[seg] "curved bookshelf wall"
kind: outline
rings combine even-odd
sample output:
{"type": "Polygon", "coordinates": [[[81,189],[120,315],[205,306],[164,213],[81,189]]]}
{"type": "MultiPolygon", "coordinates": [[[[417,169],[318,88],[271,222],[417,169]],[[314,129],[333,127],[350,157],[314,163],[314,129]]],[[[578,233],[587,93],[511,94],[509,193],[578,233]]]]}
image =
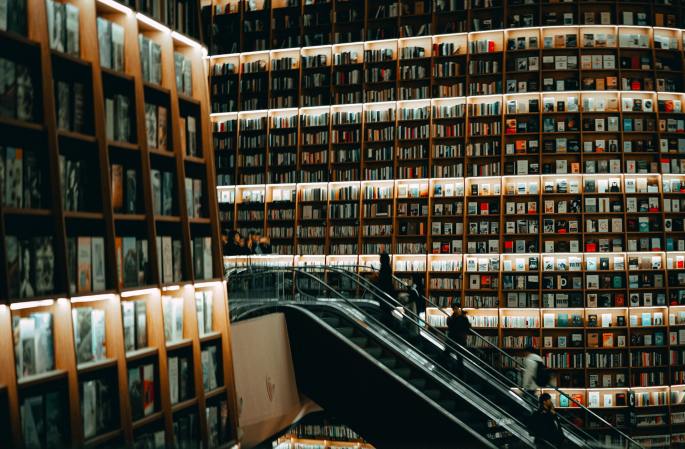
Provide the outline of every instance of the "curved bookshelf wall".
{"type": "MultiPolygon", "coordinates": [[[[538,5],[533,23],[540,23],[542,11],[573,10],[574,24],[596,14],[595,25],[559,25],[375,40],[340,44],[293,48],[214,56],[209,61],[220,222],[223,229],[257,230],[271,238],[275,255],[224,258],[225,265],[376,265],[380,250],[391,252],[395,273],[408,281],[418,275],[425,279],[426,295],[443,308],[461,296],[477,329],[487,338],[519,357],[528,342],[538,348],[561,387],[651,447],[666,447],[685,441],[685,273],[685,137],[683,31],[671,28],[629,25],[623,11],[636,3],[561,3],[538,5]],[[600,23],[602,7],[612,10],[610,25],[600,23]]],[[[591,420],[555,396],[559,407],[599,433],[591,420]]],[[[445,325],[439,309],[428,309],[427,319],[436,326],[445,325]]],[[[654,24],[656,7],[649,6],[646,24],[654,24]]],[[[469,22],[477,11],[466,11],[469,22]]]]}
{"type": "Polygon", "coordinates": [[[215,0],[204,10],[205,30],[210,23],[214,28],[209,45],[213,53],[226,53],[343,43],[365,40],[375,40],[522,27],[576,25],[649,25],[679,27],[683,24],[683,6],[675,0],[628,1],[611,0],[599,2],[584,0],[386,0],[360,1],[337,0],[215,0]]]}

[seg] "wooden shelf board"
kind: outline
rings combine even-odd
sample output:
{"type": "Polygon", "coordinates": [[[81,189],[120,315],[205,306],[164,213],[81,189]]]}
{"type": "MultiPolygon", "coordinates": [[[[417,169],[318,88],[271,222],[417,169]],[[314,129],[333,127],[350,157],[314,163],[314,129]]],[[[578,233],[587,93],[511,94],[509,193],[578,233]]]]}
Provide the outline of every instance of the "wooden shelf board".
{"type": "Polygon", "coordinates": [[[226,387],[222,386],[217,388],[210,391],[206,391],[205,394],[205,399],[208,400],[226,393],[226,387]]]}
{"type": "Polygon", "coordinates": [[[177,404],[172,404],[171,409],[172,409],[172,413],[177,413],[186,409],[192,407],[196,405],[198,401],[197,397],[194,397],[194,398],[176,403],[177,404]]]}
{"type": "Polygon", "coordinates": [[[43,124],[34,123],[26,121],[8,117],[0,116],[0,126],[4,126],[18,128],[22,129],[26,131],[30,131],[41,132],[45,130],[45,128],[43,124]]]}
{"type": "Polygon", "coordinates": [[[116,439],[120,437],[123,432],[122,428],[119,428],[112,431],[104,433],[88,439],[83,443],[84,447],[90,447],[95,448],[100,447],[111,441],[116,439]]]}
{"type": "MultiPolygon", "coordinates": [[[[100,66],[100,68],[103,74],[104,75],[120,79],[127,81],[132,82],[134,81],[135,77],[124,72],[100,66]]],[[[97,2],[98,7],[105,5],[101,2],[97,2]]]]}
{"type": "Polygon", "coordinates": [[[179,92],[177,94],[179,101],[181,101],[189,103],[198,106],[200,105],[200,101],[191,96],[186,95],[186,94],[179,92]]]}
{"type": "Polygon", "coordinates": [[[210,342],[218,340],[220,340],[222,335],[221,333],[217,331],[213,331],[202,335],[200,337],[200,342],[203,343],[210,342]]]}
{"type": "Polygon", "coordinates": [[[58,137],[63,138],[74,140],[86,143],[93,144],[97,142],[96,136],[62,129],[57,130],[58,137]]]}
{"type": "Polygon", "coordinates": [[[187,348],[192,346],[192,339],[188,338],[186,338],[173,342],[167,342],[166,345],[166,351],[169,352],[177,350],[184,348],[187,348]]]}
{"type": "Polygon", "coordinates": [[[84,374],[108,368],[115,367],[117,364],[117,360],[113,358],[106,358],[101,360],[89,362],[82,363],[78,363],[77,370],[79,374],[84,374]]]}
{"type": "Polygon", "coordinates": [[[187,156],[187,154],[184,158],[184,161],[196,164],[206,164],[205,158],[193,156],[187,156]]]}
{"type": "Polygon", "coordinates": [[[49,209],[20,208],[5,208],[2,212],[6,215],[24,216],[35,217],[47,217],[52,215],[52,211],[49,209]]]}
{"type": "Polygon", "coordinates": [[[50,51],[53,58],[58,58],[73,64],[80,66],[85,69],[90,69],[91,65],[90,62],[75,56],[52,49],[50,51]]]}
{"type": "Polygon", "coordinates": [[[132,426],[134,431],[148,425],[156,422],[162,419],[163,415],[163,411],[156,411],[142,418],[133,421],[132,426]]]}
{"type": "Polygon", "coordinates": [[[10,40],[21,45],[32,47],[36,50],[40,50],[40,44],[36,42],[31,40],[26,37],[14,32],[4,30],[0,30],[0,40],[10,40]]]}
{"type": "Polygon", "coordinates": [[[170,96],[171,92],[170,90],[162,86],[146,81],[143,82],[144,89],[147,89],[155,91],[160,93],[164,95],[170,96]]]}
{"type": "Polygon", "coordinates": [[[68,219],[94,220],[102,220],[104,216],[102,212],[93,212],[71,211],[64,211],[64,217],[68,219]]]}
{"type": "Polygon", "coordinates": [[[68,374],[66,370],[58,369],[42,373],[28,376],[18,379],[17,383],[19,388],[29,388],[34,386],[66,379],[67,375],[68,374]]]}
{"type": "Polygon", "coordinates": [[[114,220],[119,221],[127,221],[144,222],[146,219],[146,215],[142,214],[117,213],[114,213],[113,216],[114,220]]]}
{"type": "Polygon", "coordinates": [[[201,218],[188,218],[189,223],[194,224],[207,225],[211,224],[211,220],[209,218],[205,218],[199,217],[201,218]]]}
{"type": "Polygon", "coordinates": [[[159,350],[155,347],[147,347],[143,348],[126,352],[126,358],[127,362],[131,362],[150,357],[156,356],[159,350]]]}
{"type": "Polygon", "coordinates": [[[140,146],[138,145],[139,144],[120,141],[114,141],[108,140],[106,144],[110,147],[126,150],[133,151],[140,151],[140,146]]]}
{"type": "Polygon", "coordinates": [[[179,216],[171,216],[155,215],[155,221],[160,222],[176,223],[180,223],[181,221],[181,217],[179,216]]]}
{"type": "Polygon", "coordinates": [[[176,156],[173,150],[161,150],[154,148],[148,148],[148,152],[149,154],[161,157],[175,159],[176,156]]]}

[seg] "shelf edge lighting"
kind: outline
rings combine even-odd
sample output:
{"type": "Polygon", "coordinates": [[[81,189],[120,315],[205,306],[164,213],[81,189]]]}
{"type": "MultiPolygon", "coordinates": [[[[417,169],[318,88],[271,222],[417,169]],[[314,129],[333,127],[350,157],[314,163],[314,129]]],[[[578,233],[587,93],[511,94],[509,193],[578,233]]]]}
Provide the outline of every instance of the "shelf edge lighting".
{"type": "Polygon", "coordinates": [[[46,299],[48,300],[28,301],[30,302],[13,303],[9,306],[11,310],[17,310],[38,307],[45,307],[50,306],[54,304],[54,299],[46,299]]]}
{"type": "Polygon", "coordinates": [[[131,14],[133,11],[128,7],[122,4],[115,0],[98,0],[98,2],[111,8],[121,12],[125,14],[131,14]]]}

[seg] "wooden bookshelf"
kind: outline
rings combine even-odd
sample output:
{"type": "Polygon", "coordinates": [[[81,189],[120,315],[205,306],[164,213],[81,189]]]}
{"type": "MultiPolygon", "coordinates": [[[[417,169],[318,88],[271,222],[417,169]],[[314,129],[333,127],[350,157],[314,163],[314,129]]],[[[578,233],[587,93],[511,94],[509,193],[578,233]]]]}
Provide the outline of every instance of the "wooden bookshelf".
{"type": "Polygon", "coordinates": [[[683,90],[682,31],[669,28],[621,26],[576,26],[515,29],[360,42],[312,47],[295,47],[284,50],[212,56],[210,81],[214,113],[276,108],[447,97],[538,92],[551,92],[584,90],[611,91],[619,90],[673,92],[683,90]],[[251,92],[268,90],[269,94],[258,101],[251,92]]]}
{"type": "Polygon", "coordinates": [[[193,407],[195,436],[206,443],[216,424],[207,422],[205,408],[225,404],[224,443],[235,439],[236,417],[225,287],[222,281],[214,157],[211,145],[210,111],[204,50],[197,42],[119,3],[104,1],[68,1],[69,8],[78,10],[77,22],[79,39],[67,41],[69,53],[51,48],[46,2],[28,0],[26,15],[28,24],[26,38],[12,32],[1,32],[2,56],[26,67],[33,86],[33,112],[31,117],[1,119],[0,125],[5,131],[3,145],[21,148],[44,161],[31,202],[0,206],[2,301],[4,355],[3,400],[8,401],[9,440],[18,447],[47,436],[26,434],[29,407],[44,405],[51,412],[49,428],[61,429],[59,444],[76,447],[129,444],[156,436],[169,445],[174,439],[175,416],[171,407],[164,329],[162,298],[174,294],[183,300],[183,334],[192,343],[187,352],[196,384],[193,407]],[[103,319],[104,350],[86,362],[76,358],[81,352],[74,330],[78,314],[91,310],[103,319]],[[15,358],[15,345],[22,345],[20,324],[32,322],[37,315],[47,320],[49,331],[32,357],[46,358],[37,369],[15,358]],[[152,367],[151,410],[140,418],[134,413],[129,394],[130,368],[152,367]],[[144,305],[145,346],[127,352],[122,307],[135,299],[144,305]],[[102,58],[104,41],[97,38],[100,18],[120,28],[124,50],[115,70],[102,58]],[[143,81],[139,33],[159,45],[161,83],[143,81]],[[156,214],[153,172],[156,168],[170,172],[172,209],[156,214]],[[204,392],[202,349],[214,344],[221,390],[204,392]],[[158,123],[167,136],[165,149],[148,139],[146,103],[166,110],[166,121],[158,123]],[[214,339],[206,341],[198,329],[196,296],[211,295],[214,339]],[[104,426],[90,427],[83,414],[84,390],[92,387],[103,393],[98,404],[104,426]],[[161,236],[172,236],[178,243],[179,277],[165,276],[161,236]],[[126,126],[126,132],[110,134],[109,99],[123,97],[128,109],[117,126],[126,126]],[[71,108],[71,121],[63,117],[59,83],[82,92],[71,108]],[[126,204],[118,204],[115,169],[118,165],[127,178],[126,204]],[[20,267],[16,248],[6,241],[32,242],[22,257],[30,269],[20,267]],[[62,160],[78,162],[83,173],[71,180],[62,160]],[[183,54],[191,68],[187,78],[175,65],[175,54],[183,54]],[[186,178],[197,180],[192,196],[187,198],[186,178]],[[180,118],[196,123],[194,132],[187,134],[180,118]],[[87,260],[71,251],[77,248],[86,250],[87,260]],[[194,202],[199,207],[191,210],[186,204],[194,202]]]}
{"type": "Polygon", "coordinates": [[[595,4],[591,2],[556,2],[509,0],[461,0],[444,2],[371,0],[360,2],[340,0],[309,1],[289,0],[250,3],[244,0],[215,0],[206,6],[203,18],[206,31],[213,24],[216,30],[207,37],[212,53],[233,53],[241,51],[267,50],[302,45],[308,46],[345,43],[363,40],[378,40],[466,32],[487,31],[505,28],[524,28],[540,26],[596,25],[611,25],[679,27],[683,24],[682,6],[673,1],[655,0],[637,3],[613,0],[595,4]],[[251,22],[247,28],[239,26],[246,20],[251,22]]]}

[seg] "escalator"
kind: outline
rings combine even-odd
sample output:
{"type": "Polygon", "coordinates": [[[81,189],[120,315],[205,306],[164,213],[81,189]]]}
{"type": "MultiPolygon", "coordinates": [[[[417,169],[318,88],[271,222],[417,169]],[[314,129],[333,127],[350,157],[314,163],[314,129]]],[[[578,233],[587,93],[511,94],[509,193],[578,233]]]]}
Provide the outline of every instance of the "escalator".
{"type": "MultiPolygon", "coordinates": [[[[330,289],[327,301],[303,301],[275,300],[262,289],[262,299],[231,302],[232,320],[240,320],[278,312],[285,314],[298,387],[302,393],[336,416],[378,448],[444,448],[455,447],[478,448],[533,448],[534,443],[521,423],[480,394],[471,390],[448,372],[433,363],[403,339],[386,329],[373,315],[373,303],[362,301],[362,308],[342,298],[331,298],[336,292],[330,289]]],[[[266,285],[275,285],[268,273],[253,272],[230,280],[231,291],[246,291],[244,285],[252,281],[266,285]]]]}
{"type": "MultiPolygon", "coordinates": [[[[475,353],[448,340],[442,332],[426,324],[422,319],[404,311],[393,312],[396,319],[388,321],[380,306],[394,301],[393,307],[399,306],[393,298],[385,297],[366,279],[358,274],[359,269],[347,270],[341,267],[309,267],[305,270],[285,268],[256,270],[252,269],[230,275],[229,282],[232,315],[238,318],[277,311],[286,313],[298,381],[305,393],[329,410],[341,410],[352,427],[374,442],[371,436],[388,437],[386,427],[377,421],[391,415],[388,425],[404,429],[420,420],[422,430],[412,444],[401,445],[410,438],[403,434],[401,439],[377,447],[449,447],[451,441],[466,441],[448,430],[454,428],[469,435],[473,432],[486,438],[486,443],[499,447],[530,447],[532,442],[522,422],[536,407],[536,399],[517,388],[520,382],[503,374],[503,365],[516,372],[516,365],[498,347],[475,353]],[[345,409],[331,384],[321,382],[321,371],[311,368],[311,360],[331,355],[330,360],[320,366],[341,368],[345,374],[341,376],[337,370],[326,369],[340,384],[353,385],[353,390],[371,379],[378,380],[364,370],[357,371],[351,379],[347,367],[356,365],[341,362],[350,346],[362,352],[396,381],[402,380],[406,388],[387,397],[377,397],[389,383],[381,382],[361,397],[346,389],[342,397],[355,399],[349,402],[351,409],[345,409]],[[445,359],[445,346],[453,353],[458,352],[464,362],[464,376],[460,379],[453,375],[448,368],[454,365],[445,359]],[[366,407],[365,397],[379,400],[399,416],[366,407]],[[370,421],[368,415],[353,422],[354,411],[363,403],[366,410],[375,410],[370,421]],[[407,389],[415,402],[419,397],[424,404],[407,406],[407,389]],[[450,415],[457,427],[444,427],[445,415],[450,415]],[[426,402],[430,404],[432,415],[422,411],[426,402]],[[397,404],[392,399],[395,395],[404,399],[397,404]],[[408,424],[401,420],[403,416],[410,419],[408,424]],[[326,281],[336,284],[334,290],[326,281]],[[330,341],[332,330],[336,341],[330,341]],[[432,416],[437,408],[439,417],[432,416]]],[[[602,447],[640,447],[624,434],[613,430],[601,440],[589,435],[562,417],[565,434],[571,447],[597,448],[602,447]]]]}

